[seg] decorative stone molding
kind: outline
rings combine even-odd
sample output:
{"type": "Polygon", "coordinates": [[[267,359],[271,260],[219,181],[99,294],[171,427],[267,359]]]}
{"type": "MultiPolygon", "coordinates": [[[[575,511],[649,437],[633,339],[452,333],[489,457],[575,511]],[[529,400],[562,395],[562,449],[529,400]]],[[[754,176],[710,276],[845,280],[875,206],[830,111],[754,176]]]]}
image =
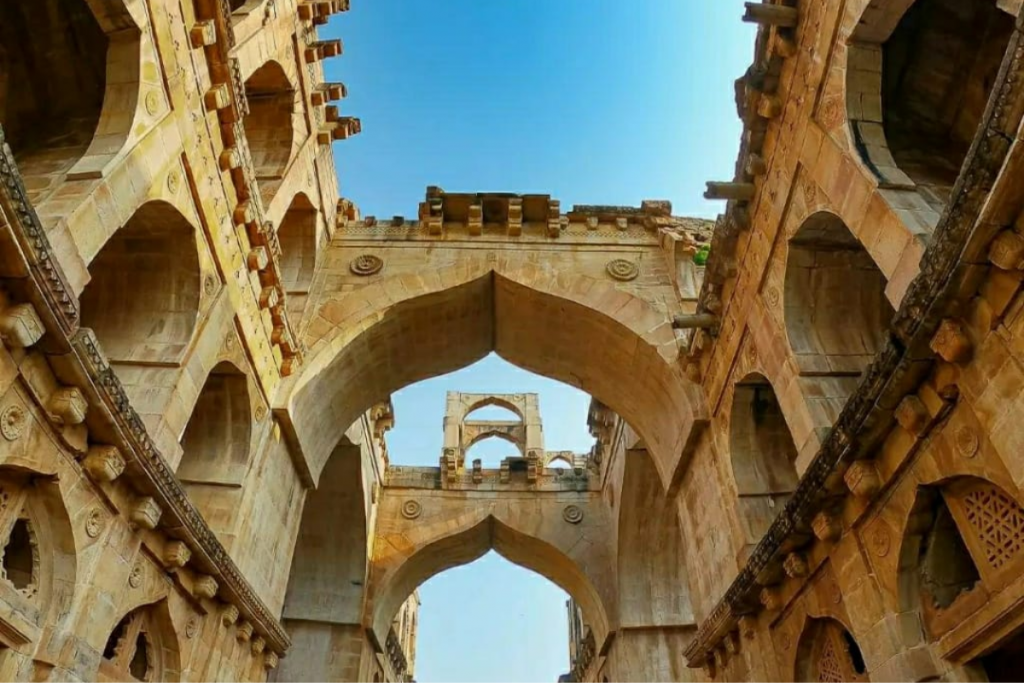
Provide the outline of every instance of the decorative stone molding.
{"type": "Polygon", "coordinates": [[[800,578],[806,576],[808,572],[808,565],[805,556],[801,553],[794,552],[787,555],[783,565],[786,575],[792,578],[800,578]]]}
{"type": "Polygon", "coordinates": [[[411,520],[418,518],[422,512],[422,506],[418,501],[410,499],[403,502],[401,510],[401,513],[404,518],[411,520]]]}
{"type": "Polygon", "coordinates": [[[96,481],[103,482],[112,482],[124,472],[125,462],[118,448],[109,444],[90,447],[87,454],[82,463],[85,470],[90,477],[96,481]]]}
{"type": "Polygon", "coordinates": [[[951,319],[943,319],[930,343],[930,348],[949,363],[963,363],[971,359],[972,351],[972,345],[960,321],[951,319]]]}
{"type": "Polygon", "coordinates": [[[197,577],[193,584],[193,594],[200,598],[213,599],[218,593],[219,585],[215,578],[209,575],[202,575],[197,577]]]}
{"type": "Polygon", "coordinates": [[[570,524],[579,524],[584,519],[584,512],[578,505],[567,505],[563,510],[563,519],[570,524]]]}
{"type": "Polygon", "coordinates": [[[371,254],[364,254],[357,257],[350,262],[350,269],[353,274],[360,276],[369,276],[377,273],[383,268],[383,260],[378,256],[371,254]]]}
{"type": "Polygon", "coordinates": [[[28,421],[28,417],[24,407],[18,404],[13,404],[6,407],[0,414],[0,432],[6,440],[13,441],[18,439],[28,421]]]}
{"type": "Polygon", "coordinates": [[[235,624],[239,617],[239,610],[235,605],[227,604],[221,612],[221,624],[226,627],[235,624]]]}
{"type": "Polygon", "coordinates": [[[264,655],[263,665],[265,669],[269,671],[274,669],[278,666],[279,662],[279,658],[277,654],[273,652],[269,652],[264,655]]]}
{"type": "Polygon", "coordinates": [[[170,541],[165,545],[163,553],[163,560],[166,566],[174,568],[180,568],[185,566],[189,561],[191,557],[191,551],[185,543],[180,541],[170,541]]]}
{"type": "Polygon", "coordinates": [[[775,611],[781,608],[782,604],[782,597],[780,592],[778,589],[770,587],[764,587],[760,593],[760,602],[768,611],[775,611]]]}
{"type": "Polygon", "coordinates": [[[91,538],[97,538],[102,532],[105,520],[102,512],[97,508],[90,510],[85,522],[85,530],[87,535],[91,538]]]}
{"type": "Polygon", "coordinates": [[[240,642],[247,642],[251,639],[253,632],[253,626],[251,622],[247,621],[243,621],[238,626],[236,633],[236,639],[240,642]]]}
{"type": "Polygon", "coordinates": [[[823,511],[815,515],[811,525],[814,534],[818,540],[825,542],[833,541],[839,538],[842,532],[842,526],[839,519],[823,511]]]}
{"type": "Polygon", "coordinates": [[[88,403],[81,390],[76,387],[62,387],[53,392],[48,401],[47,408],[50,418],[55,424],[68,426],[80,424],[84,421],[88,407],[88,403]]]}
{"type": "Polygon", "coordinates": [[[253,655],[257,655],[262,654],[264,650],[266,645],[266,641],[261,637],[257,636],[251,640],[251,651],[253,655]]]}
{"type": "Polygon", "coordinates": [[[1012,230],[1004,230],[997,235],[990,245],[988,254],[990,262],[1000,269],[1010,271],[1024,269],[1024,237],[1012,230]]]}
{"type": "Polygon", "coordinates": [[[201,21],[194,24],[189,33],[190,42],[192,47],[197,49],[214,45],[217,38],[215,24],[211,21],[201,21]]]}
{"type": "Polygon", "coordinates": [[[868,460],[858,460],[851,464],[844,475],[844,481],[852,494],[861,498],[870,499],[880,491],[881,482],[877,468],[874,463],[868,460]]]}
{"type": "Polygon", "coordinates": [[[980,442],[978,435],[973,429],[966,425],[962,425],[955,430],[953,437],[953,441],[957,450],[962,457],[969,458],[973,458],[979,450],[980,442]]]}
{"type": "Polygon", "coordinates": [[[147,496],[139,499],[132,508],[130,512],[129,517],[132,523],[141,528],[150,530],[155,529],[162,514],[162,510],[159,504],[151,497],[147,496]]]}
{"type": "Polygon", "coordinates": [[[900,402],[895,412],[895,416],[898,423],[907,431],[916,436],[920,434],[926,427],[930,419],[930,415],[927,408],[918,396],[913,394],[909,394],[900,402]]]}
{"type": "Polygon", "coordinates": [[[142,583],[144,576],[144,568],[141,560],[137,560],[133,566],[129,575],[128,583],[131,588],[138,588],[142,583]]]}
{"type": "Polygon", "coordinates": [[[5,309],[0,315],[0,337],[7,346],[13,348],[27,348],[39,341],[45,332],[45,328],[33,305],[29,303],[21,303],[5,309]]]}
{"type": "Polygon", "coordinates": [[[613,278],[620,281],[630,281],[636,278],[639,274],[639,267],[635,262],[625,259],[612,259],[606,266],[607,273],[613,278]]]}

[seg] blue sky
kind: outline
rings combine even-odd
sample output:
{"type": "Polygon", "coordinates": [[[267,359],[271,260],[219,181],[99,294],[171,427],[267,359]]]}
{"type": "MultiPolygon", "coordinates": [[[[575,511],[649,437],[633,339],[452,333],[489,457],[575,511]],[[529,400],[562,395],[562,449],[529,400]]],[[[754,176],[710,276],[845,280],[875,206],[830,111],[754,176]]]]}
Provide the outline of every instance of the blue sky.
{"type": "MultiPolygon", "coordinates": [[[[352,9],[321,28],[321,36],[343,38],[344,56],[327,61],[327,79],[345,82],[349,92],[341,113],[362,118],[362,134],[334,146],[342,195],[355,201],[365,215],[414,217],[427,185],[438,185],[452,192],[491,191],[552,194],[566,210],[573,203],[638,205],[642,199],[671,199],[675,214],[714,217],[723,207],[702,200],[705,180],[731,179],[741,128],[735,112],[732,82],[746,70],[752,55],[754,28],[741,23],[743,0],[353,0],[352,9]]],[[[568,669],[564,593],[544,579],[492,555],[440,575],[423,584],[417,669],[418,681],[553,681],[568,669]]],[[[530,374],[491,356],[468,368],[406,388],[393,396],[397,425],[387,436],[393,463],[436,465],[439,454],[446,391],[539,392],[547,448],[586,451],[591,442],[586,426],[587,396],[562,384],[530,374]]],[[[509,451],[503,442],[484,442],[470,454],[493,466],[509,451]]]]}

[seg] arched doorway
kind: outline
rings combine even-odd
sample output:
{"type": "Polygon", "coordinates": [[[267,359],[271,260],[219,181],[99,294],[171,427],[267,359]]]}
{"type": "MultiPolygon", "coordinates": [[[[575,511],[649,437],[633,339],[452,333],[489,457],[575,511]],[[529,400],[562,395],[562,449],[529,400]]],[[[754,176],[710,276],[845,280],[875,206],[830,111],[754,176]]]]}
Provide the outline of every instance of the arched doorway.
{"type": "Polygon", "coordinates": [[[223,361],[212,369],[199,395],[181,439],[182,457],[176,472],[191,500],[223,543],[230,548],[234,535],[242,494],[242,485],[248,470],[253,418],[246,375],[229,362],[223,361]]]}
{"type": "Polygon", "coordinates": [[[800,375],[799,383],[816,427],[830,427],[859,383],[861,375],[884,345],[894,310],[886,295],[886,278],[867,251],[838,216],[828,212],[819,212],[808,217],[790,240],[785,272],[784,311],[787,337],[800,375]]]}
{"type": "Polygon", "coordinates": [[[282,284],[286,292],[289,309],[297,315],[301,315],[313,278],[316,266],[319,240],[318,227],[318,212],[309,199],[304,193],[298,193],[292,201],[277,230],[278,239],[281,249],[280,265],[282,284]]]}
{"type": "Polygon", "coordinates": [[[295,128],[300,123],[295,121],[296,105],[296,91],[280,63],[269,61],[251,75],[245,83],[245,92],[249,105],[249,114],[242,120],[250,153],[263,200],[266,204],[272,200],[278,190],[291,158],[296,141],[295,128]]]}
{"type": "Polygon", "coordinates": [[[88,267],[91,279],[81,295],[81,324],[93,330],[111,363],[153,362],[169,364],[180,361],[191,339],[197,320],[201,293],[200,268],[194,228],[174,206],[162,201],[153,201],[145,204],[110,238],[88,267]]]}
{"type": "Polygon", "coordinates": [[[50,196],[63,181],[68,172],[87,150],[99,123],[106,85],[108,40],[86,0],[38,0],[30,3],[6,2],[0,5],[0,122],[25,182],[31,200],[37,205],[50,196]]]}
{"type": "Polygon", "coordinates": [[[795,465],[797,450],[774,389],[763,375],[752,373],[735,385],[729,424],[729,445],[733,475],[738,496],[738,510],[747,544],[758,543],[790,495],[796,488],[799,479],[795,465]]]}
{"type": "Polygon", "coordinates": [[[874,0],[865,10],[851,40],[847,69],[847,103],[852,135],[865,163],[885,186],[917,191],[917,201],[901,208],[940,214],[944,209],[983,114],[1014,25],[1014,18],[994,0],[874,0]]]}

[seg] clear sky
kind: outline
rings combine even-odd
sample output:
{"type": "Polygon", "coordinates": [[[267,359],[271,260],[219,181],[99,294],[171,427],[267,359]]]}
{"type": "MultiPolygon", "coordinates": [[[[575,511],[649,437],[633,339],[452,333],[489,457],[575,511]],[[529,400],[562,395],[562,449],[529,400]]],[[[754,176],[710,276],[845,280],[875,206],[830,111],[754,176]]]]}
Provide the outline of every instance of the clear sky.
{"type": "MultiPolygon", "coordinates": [[[[352,0],[352,9],[321,28],[321,36],[343,38],[344,56],[327,61],[327,77],[349,86],[341,113],[362,118],[362,134],[334,145],[342,194],[356,202],[365,215],[414,217],[427,185],[438,185],[452,192],[487,191],[552,194],[566,210],[573,203],[638,205],[642,199],[671,199],[675,214],[714,217],[723,207],[702,200],[705,180],[732,179],[741,126],[736,116],[732,83],[750,65],[754,28],[741,23],[743,0],[352,0]]],[[[437,575],[420,588],[422,604],[416,678],[420,681],[554,681],[568,669],[565,593],[544,579],[491,553],[475,563],[437,575]]],[[[562,384],[526,373],[493,356],[463,370],[406,388],[393,396],[397,424],[387,437],[393,463],[436,466],[440,453],[446,391],[539,392],[547,449],[587,451],[591,443],[585,422],[589,397],[562,384]]],[[[492,467],[510,451],[506,443],[482,442],[470,454],[492,467]]]]}

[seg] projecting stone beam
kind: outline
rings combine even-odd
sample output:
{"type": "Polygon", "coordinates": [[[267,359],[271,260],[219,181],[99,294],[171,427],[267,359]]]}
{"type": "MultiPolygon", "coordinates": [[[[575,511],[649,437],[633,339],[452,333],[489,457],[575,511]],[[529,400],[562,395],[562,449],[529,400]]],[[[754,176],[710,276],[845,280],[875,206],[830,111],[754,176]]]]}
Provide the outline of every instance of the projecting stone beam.
{"type": "Polygon", "coordinates": [[[718,326],[719,320],[717,316],[709,314],[680,314],[674,316],[672,326],[675,329],[710,329],[718,326]]]}
{"type": "Polygon", "coordinates": [[[704,194],[704,198],[709,199],[726,200],[749,201],[754,197],[755,191],[755,187],[752,183],[732,182],[715,182],[709,181],[706,183],[707,189],[704,194]]]}
{"type": "Polygon", "coordinates": [[[743,22],[787,28],[795,27],[798,22],[798,10],[792,7],[751,2],[746,2],[743,22]]]}

